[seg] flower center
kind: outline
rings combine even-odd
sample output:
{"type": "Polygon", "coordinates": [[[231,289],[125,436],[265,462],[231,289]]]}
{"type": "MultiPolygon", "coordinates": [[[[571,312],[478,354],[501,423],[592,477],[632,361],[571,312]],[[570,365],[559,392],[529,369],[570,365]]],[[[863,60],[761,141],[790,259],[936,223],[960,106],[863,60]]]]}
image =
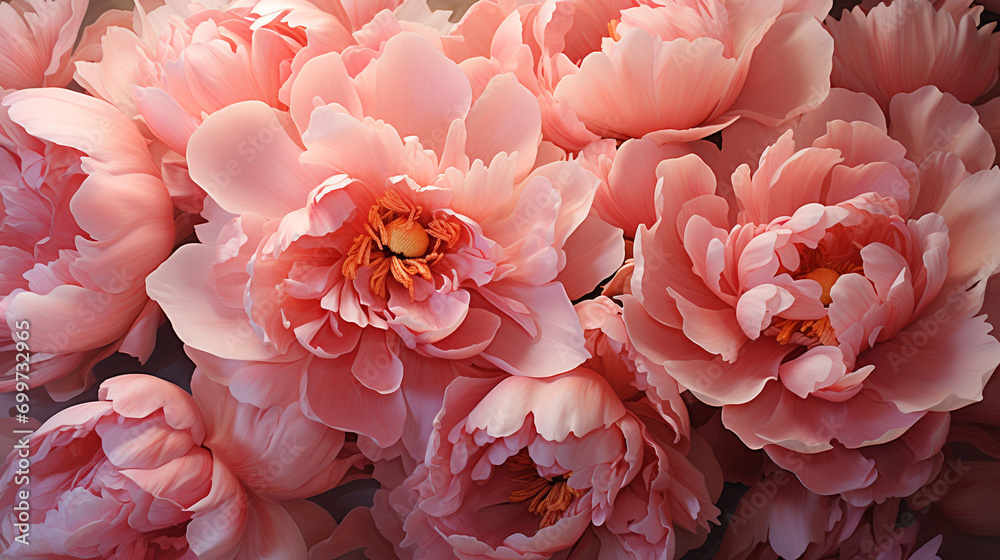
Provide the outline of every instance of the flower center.
{"type": "MultiPolygon", "coordinates": [[[[808,279],[817,282],[821,288],[820,302],[827,308],[832,303],[831,290],[841,275],[860,271],[864,268],[848,259],[838,260],[829,260],[822,247],[816,251],[810,251],[802,255],[800,265],[793,277],[797,279],[808,279]]],[[[826,345],[838,345],[836,334],[830,323],[829,316],[813,320],[783,320],[772,325],[777,328],[776,341],[780,344],[792,343],[797,332],[810,341],[809,345],[819,344],[826,345]]]]}
{"type": "Polygon", "coordinates": [[[459,226],[435,217],[423,226],[420,221],[422,208],[412,203],[394,189],[390,189],[372,205],[364,227],[365,231],[355,238],[343,266],[344,277],[352,280],[357,277],[357,271],[364,266],[374,266],[369,285],[374,293],[385,298],[390,277],[408,290],[412,301],[414,294],[414,276],[419,276],[428,281],[432,280],[431,267],[443,258],[445,249],[453,247],[459,238],[460,232],[459,226]],[[430,239],[434,238],[433,249],[430,239]]]}
{"type": "Polygon", "coordinates": [[[386,236],[385,246],[392,252],[410,258],[421,257],[425,255],[429,244],[430,238],[426,231],[417,223],[401,217],[391,222],[385,226],[386,236]]]}
{"type": "Polygon", "coordinates": [[[580,492],[568,485],[567,480],[573,473],[568,473],[551,478],[547,478],[540,476],[526,449],[522,449],[519,453],[509,458],[506,463],[513,477],[515,489],[510,492],[509,499],[511,503],[530,501],[528,507],[530,513],[541,517],[539,524],[540,529],[552,526],[557,522],[572,503],[574,499],[580,496],[580,492]]]}
{"type": "Polygon", "coordinates": [[[810,271],[799,278],[814,280],[821,286],[822,292],[820,299],[824,306],[828,306],[833,302],[830,293],[833,286],[841,275],[840,273],[832,269],[824,267],[820,267],[810,271]]]}

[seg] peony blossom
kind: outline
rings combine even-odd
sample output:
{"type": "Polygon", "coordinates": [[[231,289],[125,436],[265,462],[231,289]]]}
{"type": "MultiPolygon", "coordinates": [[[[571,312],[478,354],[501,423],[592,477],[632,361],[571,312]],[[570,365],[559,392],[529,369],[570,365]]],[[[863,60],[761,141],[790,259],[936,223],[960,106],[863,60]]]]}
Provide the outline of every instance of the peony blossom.
{"type": "Polygon", "coordinates": [[[805,560],[840,560],[857,559],[886,560],[940,560],[936,553],[942,539],[939,535],[927,542],[918,542],[920,525],[913,513],[902,508],[900,500],[894,499],[868,507],[856,507],[836,496],[823,496],[811,492],[801,485],[789,471],[777,470],[749,489],[736,507],[727,525],[721,548],[715,558],[722,560],[777,560],[781,558],[795,558],[805,560]]]}
{"type": "Polygon", "coordinates": [[[212,559],[305,558],[307,542],[302,533],[311,534],[326,516],[317,506],[302,502],[271,502],[246,491],[232,471],[213,452],[202,446],[207,430],[192,397],[167,382],[145,375],[124,375],[103,383],[99,401],[74,406],[57,413],[27,439],[28,457],[16,450],[8,456],[0,495],[5,513],[0,526],[0,552],[20,558],[105,558],[212,559]],[[27,500],[30,526],[22,526],[15,505],[27,500]],[[25,461],[29,466],[30,484],[16,474],[25,461]]]}
{"type": "Polygon", "coordinates": [[[587,358],[582,332],[569,299],[587,294],[623,261],[621,233],[589,215],[597,179],[572,162],[547,162],[539,152],[540,118],[533,96],[507,74],[474,88],[465,73],[419,34],[403,33],[388,38],[380,55],[355,76],[349,76],[341,53],[330,53],[308,60],[291,85],[290,117],[258,102],[237,103],[210,115],[191,137],[188,153],[191,176],[219,204],[203,214],[209,221],[198,230],[202,243],[181,247],[148,281],[149,294],[164,307],[182,341],[197,351],[231,363],[213,373],[249,401],[266,399],[269,385],[300,387],[299,400],[308,416],[340,429],[362,433],[388,448],[403,436],[407,413],[421,418],[406,428],[410,454],[419,457],[445,385],[472,359],[521,375],[546,376],[570,369],[587,358]]]}
{"type": "Polygon", "coordinates": [[[445,48],[457,60],[484,56],[507,71],[513,71],[537,97],[542,108],[545,138],[574,153],[599,138],[646,138],[657,142],[697,140],[718,131],[742,116],[775,124],[819,104],[829,87],[831,39],[820,31],[820,19],[829,11],[829,1],[748,3],[717,0],[680,1],[676,0],[646,1],[552,0],[529,2],[513,11],[514,3],[487,0],[475,4],[445,40],[445,48]]]}
{"type": "Polygon", "coordinates": [[[247,100],[257,100],[279,109],[287,109],[288,91],[283,87],[295,70],[318,52],[339,51],[351,45],[378,43],[382,35],[368,28],[395,28],[398,33],[400,25],[388,10],[395,8],[404,16],[422,16],[412,2],[331,2],[318,5],[302,0],[268,0],[248,2],[192,2],[188,0],[169,0],[147,14],[139,4],[132,20],[113,25],[100,33],[93,60],[77,64],[76,80],[92,95],[105,99],[139,122],[154,144],[176,207],[185,212],[200,213],[205,194],[188,176],[186,160],[187,142],[204,117],[230,105],[247,100]]]}
{"type": "Polygon", "coordinates": [[[263,409],[238,400],[226,387],[196,370],[191,382],[193,396],[203,417],[206,433],[202,445],[212,451],[244,485],[257,495],[276,500],[285,500],[315,496],[354,479],[366,477],[364,470],[369,462],[360,454],[355,437],[304,417],[296,400],[288,400],[285,405],[263,409]]]}
{"type": "Polygon", "coordinates": [[[723,407],[721,420],[751,448],[765,450],[780,466],[793,470],[811,490],[824,494],[850,492],[847,498],[858,505],[912,493],[937,472],[950,411],[981,399],[984,384],[1000,362],[1000,346],[980,312],[987,280],[995,269],[1000,248],[994,242],[991,207],[1000,202],[1000,170],[969,172],[994,156],[980,128],[958,122],[961,134],[932,153],[939,117],[964,107],[932,87],[894,97],[888,110],[911,118],[893,118],[895,141],[879,120],[836,120],[834,113],[851,114],[857,107],[828,106],[822,132],[805,120],[782,134],[763,154],[754,173],[744,163],[731,176],[732,191],[718,190],[712,170],[694,154],[666,161],[656,168],[664,184],[657,192],[657,223],[637,233],[630,295],[624,296],[626,329],[637,350],[662,367],[706,404],[723,407]]]}
{"type": "Polygon", "coordinates": [[[73,69],[70,61],[75,42],[88,7],[88,0],[13,0],[0,3],[0,89],[12,90],[48,86],[63,87],[71,81],[73,69]]]}
{"type": "Polygon", "coordinates": [[[605,380],[592,371],[581,368],[550,378],[503,377],[491,379],[458,379],[450,385],[423,464],[390,498],[390,504],[403,520],[406,537],[399,545],[399,554],[408,558],[575,558],[597,547],[621,558],[670,558],[689,547],[698,531],[704,532],[719,511],[712,505],[704,477],[674,442],[674,433],[659,422],[659,414],[644,402],[622,403],[605,380]]]}
{"type": "Polygon", "coordinates": [[[157,306],[145,294],[144,277],[167,258],[174,244],[174,222],[169,196],[154,160],[135,125],[109,104],[70,91],[48,88],[8,93],[0,110],[0,260],[0,369],[3,373],[0,390],[13,391],[17,383],[16,348],[11,334],[17,324],[29,323],[30,386],[46,385],[51,394],[63,400],[92,384],[91,368],[97,361],[119,350],[144,360],[152,350],[161,317],[157,306]]]}
{"type": "Polygon", "coordinates": [[[609,37],[601,40],[601,50],[582,58],[578,72],[569,71],[553,90],[554,99],[574,112],[587,129],[601,138],[645,138],[659,142],[696,140],[717,132],[741,116],[774,125],[814,107],[827,95],[831,39],[822,32],[814,14],[826,14],[830,2],[809,3],[696,1],[664,0],[623,10],[619,21],[609,22],[609,37]]]}
{"type": "Polygon", "coordinates": [[[869,94],[885,110],[894,94],[911,92],[931,84],[951,94],[964,103],[973,103],[997,83],[1000,58],[1000,37],[993,34],[994,22],[979,27],[981,10],[969,9],[969,2],[954,2],[937,10],[929,0],[907,0],[878,5],[866,13],[859,7],[844,12],[838,20],[829,17],[825,25],[834,39],[832,86],[869,94]]]}

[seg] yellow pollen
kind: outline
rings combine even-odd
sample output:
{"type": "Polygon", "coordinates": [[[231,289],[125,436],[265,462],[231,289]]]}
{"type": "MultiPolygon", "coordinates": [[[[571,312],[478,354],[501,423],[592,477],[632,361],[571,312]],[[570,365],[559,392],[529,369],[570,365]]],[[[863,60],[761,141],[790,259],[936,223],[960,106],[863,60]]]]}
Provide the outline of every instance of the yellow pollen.
{"type": "Polygon", "coordinates": [[[616,42],[621,40],[621,36],[617,31],[617,26],[619,22],[617,19],[613,19],[608,22],[607,28],[608,26],[609,37],[616,42]]]}
{"type": "Polygon", "coordinates": [[[386,245],[389,250],[399,255],[409,258],[421,257],[425,255],[430,242],[430,237],[422,226],[404,217],[400,217],[385,226],[387,240],[386,245]]]}
{"type": "Polygon", "coordinates": [[[509,494],[510,503],[518,503],[530,500],[528,508],[530,513],[540,517],[539,528],[542,529],[554,525],[571,505],[574,499],[580,496],[580,492],[568,485],[567,480],[573,473],[568,473],[549,479],[540,476],[526,449],[522,449],[519,453],[509,458],[506,463],[512,475],[512,479],[516,486],[509,494]]]}
{"type": "Polygon", "coordinates": [[[830,293],[833,286],[840,276],[840,273],[829,268],[821,267],[813,270],[801,276],[800,278],[816,281],[822,287],[822,294],[820,299],[824,306],[828,306],[832,303],[832,299],[830,293]]]}

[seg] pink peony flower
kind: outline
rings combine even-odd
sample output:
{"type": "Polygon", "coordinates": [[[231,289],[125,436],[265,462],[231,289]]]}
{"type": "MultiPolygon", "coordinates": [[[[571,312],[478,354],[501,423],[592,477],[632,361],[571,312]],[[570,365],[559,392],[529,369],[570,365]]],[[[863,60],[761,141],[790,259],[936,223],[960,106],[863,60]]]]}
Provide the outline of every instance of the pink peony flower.
{"type": "Polygon", "coordinates": [[[644,138],[658,142],[694,140],[705,137],[744,117],[775,125],[818,105],[828,92],[832,41],[821,30],[815,15],[826,15],[830,2],[783,3],[727,2],[720,0],[662,0],[623,10],[619,21],[609,22],[609,37],[600,40],[600,49],[582,59],[578,71],[563,64],[566,72],[553,91],[554,99],[572,110],[589,131],[602,138],[644,138]]]}
{"type": "Polygon", "coordinates": [[[174,385],[146,375],[125,375],[103,383],[99,401],[77,405],[58,413],[26,439],[27,457],[17,450],[8,455],[0,497],[5,513],[0,526],[0,551],[21,558],[103,558],[214,559],[305,558],[306,544],[295,518],[302,518],[307,534],[325,515],[320,508],[302,501],[275,503],[246,492],[238,479],[216,454],[202,446],[207,431],[193,399],[174,385]],[[23,501],[28,503],[26,520],[15,507],[23,501]],[[25,479],[17,473],[19,469],[29,471],[25,479]]]}
{"type": "MultiPolygon", "coordinates": [[[[883,122],[829,120],[821,134],[807,122],[786,132],[764,152],[755,173],[742,164],[731,177],[732,192],[718,191],[712,170],[693,154],[659,164],[663,185],[657,192],[657,224],[639,229],[631,294],[624,296],[626,327],[634,346],[707,404],[723,407],[722,421],[751,448],[765,450],[778,464],[795,472],[811,490],[825,494],[848,492],[847,498],[858,505],[912,493],[937,472],[948,421],[946,412],[981,399],[983,386],[1000,361],[1000,346],[980,312],[986,282],[998,263],[990,208],[1000,201],[1000,169],[970,173],[984,140],[982,127],[959,127],[960,135],[941,146],[950,151],[927,153],[952,106],[972,110],[932,87],[894,97],[889,109],[912,117],[892,119],[903,144],[889,137],[883,122]]],[[[850,113],[854,108],[826,106],[822,111],[850,113]]]]}
{"type": "Polygon", "coordinates": [[[236,399],[226,387],[196,370],[192,379],[192,393],[201,413],[206,430],[203,446],[210,449],[233,473],[243,484],[257,495],[276,500],[285,500],[315,496],[354,479],[368,477],[364,471],[369,463],[361,454],[356,443],[356,437],[306,418],[295,399],[283,405],[263,409],[236,399]]]}
{"type": "Polygon", "coordinates": [[[919,523],[912,512],[900,509],[900,500],[893,499],[868,507],[854,506],[836,496],[824,496],[810,492],[789,471],[777,470],[749,489],[737,506],[729,520],[720,551],[716,557],[720,560],[777,560],[781,558],[795,558],[805,560],[837,560],[860,559],[883,560],[938,560],[937,550],[942,540],[940,536],[918,546],[919,523]]]}
{"type": "Polygon", "coordinates": [[[694,140],[713,134],[742,115],[774,124],[818,104],[829,87],[829,53],[833,46],[816,19],[829,12],[829,1],[773,2],[759,5],[718,0],[678,1],[649,1],[547,0],[516,7],[518,3],[489,0],[476,3],[444,41],[445,49],[456,61],[484,57],[505,70],[513,72],[540,100],[545,138],[574,153],[599,138],[646,138],[657,142],[694,140]]]}
{"type": "Polygon", "coordinates": [[[63,87],[71,81],[73,68],[70,63],[71,54],[88,6],[88,0],[13,0],[0,3],[0,88],[9,90],[48,86],[63,87]]]}
{"type": "Polygon", "coordinates": [[[600,376],[584,367],[550,378],[503,377],[492,379],[458,379],[450,385],[423,464],[390,498],[390,504],[404,521],[406,537],[399,546],[401,558],[579,558],[581,553],[599,547],[603,553],[623,558],[673,558],[676,551],[687,550],[697,532],[705,532],[719,511],[712,505],[704,477],[673,441],[675,434],[660,421],[658,412],[643,402],[623,403],[600,376]]]}
{"type": "Polygon", "coordinates": [[[993,34],[994,22],[979,27],[981,9],[969,9],[969,2],[959,2],[937,9],[929,0],[907,0],[878,5],[866,13],[859,7],[843,13],[839,20],[829,18],[825,25],[834,39],[832,86],[869,94],[886,110],[894,94],[913,92],[927,85],[934,85],[965,103],[972,103],[992,88],[997,81],[1000,58],[1000,37],[993,34]]]}
{"type": "Polygon", "coordinates": [[[188,178],[186,155],[189,137],[208,114],[241,101],[256,100],[287,111],[289,77],[317,53],[342,50],[348,46],[378,44],[385,31],[381,28],[394,28],[398,33],[400,25],[389,10],[396,8],[404,16],[424,16],[411,2],[328,2],[317,4],[302,0],[259,0],[228,3],[171,0],[147,13],[139,5],[132,21],[119,22],[100,31],[91,60],[77,64],[76,80],[90,93],[111,103],[136,120],[152,141],[176,206],[184,212],[197,213],[202,210],[205,193],[188,178]]]}
{"type": "Polygon", "coordinates": [[[160,318],[158,307],[145,295],[144,278],[166,258],[174,245],[174,223],[169,197],[157,168],[143,138],[130,121],[110,105],[89,97],[59,89],[37,89],[6,94],[0,114],[0,262],[0,351],[1,391],[14,391],[18,381],[29,381],[32,387],[45,384],[52,395],[65,399],[92,384],[91,366],[118,350],[145,360],[151,352],[160,318]],[[17,325],[28,323],[28,350],[31,355],[28,379],[18,378],[16,366],[17,349],[11,334],[17,325]]]}
{"type": "Polygon", "coordinates": [[[597,179],[572,162],[547,162],[538,155],[540,120],[535,98],[507,74],[474,89],[465,73],[419,34],[401,33],[389,39],[378,57],[354,78],[347,74],[341,53],[329,53],[307,61],[291,86],[290,118],[258,102],[237,103],[211,115],[191,137],[188,155],[192,178],[222,207],[206,211],[199,244],[183,246],[148,281],[149,294],[164,307],[182,341],[199,352],[234,362],[206,371],[259,405],[275,383],[296,391],[308,416],[340,429],[362,433],[388,448],[407,432],[409,452],[418,458],[447,383],[456,375],[455,369],[473,359],[519,375],[548,376],[576,366],[587,357],[582,332],[569,299],[587,294],[623,261],[621,233],[589,215],[597,179]],[[419,418],[407,425],[407,413],[419,418]]]}

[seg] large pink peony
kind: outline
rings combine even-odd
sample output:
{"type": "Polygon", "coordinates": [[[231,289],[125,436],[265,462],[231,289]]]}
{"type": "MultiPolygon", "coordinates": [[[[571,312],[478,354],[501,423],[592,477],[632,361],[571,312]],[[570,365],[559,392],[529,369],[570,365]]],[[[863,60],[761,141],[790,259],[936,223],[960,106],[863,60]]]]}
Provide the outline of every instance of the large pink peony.
{"type": "Polygon", "coordinates": [[[876,6],[866,13],[859,7],[844,12],[838,20],[829,17],[825,25],[834,39],[832,85],[871,95],[885,110],[895,94],[912,92],[924,86],[934,85],[965,103],[972,103],[992,88],[997,81],[1000,56],[1000,37],[992,33],[995,23],[987,23],[979,27],[981,9],[969,9],[969,2],[957,1],[938,9],[928,0],[905,0],[876,6]]]}
{"type": "Polygon", "coordinates": [[[88,6],[88,0],[13,0],[0,3],[0,89],[22,89],[47,86],[63,87],[71,81],[73,68],[69,61],[88,6]]]}
{"type": "Polygon", "coordinates": [[[191,382],[193,396],[201,413],[206,431],[202,445],[212,451],[246,487],[257,495],[276,500],[284,500],[313,497],[351,480],[367,476],[364,470],[369,465],[358,449],[355,436],[328,427],[305,417],[296,400],[286,398],[284,404],[263,408],[238,400],[227,388],[196,370],[191,382]]]}
{"type": "Polygon", "coordinates": [[[829,11],[830,1],[752,3],[717,0],[657,0],[651,1],[549,0],[527,3],[514,10],[515,3],[488,0],[476,3],[445,40],[446,50],[458,60],[484,56],[500,67],[515,74],[536,95],[542,108],[545,138],[574,153],[600,137],[621,139],[644,137],[658,142],[698,140],[723,128],[742,116],[774,124],[819,104],[829,87],[831,38],[822,32],[818,19],[829,11]]]}
{"type": "Polygon", "coordinates": [[[101,386],[100,401],[77,405],[55,415],[8,457],[0,494],[5,513],[0,525],[0,551],[18,558],[102,558],[213,559],[306,558],[306,535],[327,516],[318,507],[302,501],[274,502],[248,492],[219,456],[203,446],[207,429],[191,396],[165,381],[139,374],[112,378],[101,386]]]}
{"type": "MultiPolygon", "coordinates": [[[[832,85],[871,95],[885,110],[894,94],[912,92],[930,84],[968,104],[976,103],[983,124],[993,137],[996,145],[1000,147],[1000,100],[997,96],[998,63],[1000,59],[1000,35],[993,33],[995,22],[981,23],[982,7],[965,0],[907,0],[876,5],[870,1],[842,14],[839,21],[831,18],[825,24],[835,40],[832,85]]],[[[949,129],[943,129],[942,135],[954,134],[949,129]]]]}
{"type": "Polygon", "coordinates": [[[144,277],[166,259],[173,247],[175,232],[170,199],[153,158],[135,125],[108,103],[65,90],[37,89],[6,94],[0,113],[0,349],[0,390],[13,391],[18,380],[15,369],[16,349],[11,334],[17,322],[28,321],[31,364],[28,379],[32,387],[46,384],[52,395],[67,397],[91,384],[90,371],[95,362],[119,350],[144,360],[151,353],[161,316],[157,307],[145,294],[144,277]]]}
{"type": "Polygon", "coordinates": [[[510,75],[498,75],[485,84],[474,83],[420,34],[402,33],[389,38],[379,56],[352,78],[340,53],[328,53],[307,62],[291,85],[290,117],[256,101],[234,104],[211,115],[192,136],[187,153],[193,179],[218,203],[204,212],[208,222],[198,231],[202,243],[182,247],[149,279],[148,292],[163,306],[181,339],[196,351],[196,359],[226,363],[203,368],[249,400],[269,398],[270,386],[299,391],[307,415],[336,428],[363,433],[387,448],[403,436],[407,413],[421,418],[406,426],[409,450],[417,457],[456,364],[474,360],[520,375],[546,376],[570,369],[587,358],[582,331],[569,299],[586,294],[621,263],[624,246],[619,232],[589,215],[598,179],[571,162],[548,162],[540,150],[540,115],[534,97],[510,75]]]}
{"type": "Polygon", "coordinates": [[[749,489],[737,505],[728,523],[721,547],[716,557],[720,560],[777,560],[781,558],[794,558],[804,560],[861,560],[941,560],[936,553],[943,539],[938,535],[925,543],[919,536],[920,524],[913,512],[902,508],[900,499],[893,499],[868,507],[854,506],[836,496],[823,496],[810,492],[788,471],[776,470],[749,489]]]}
{"type": "Polygon", "coordinates": [[[690,546],[693,533],[706,530],[719,511],[712,505],[705,478],[686,456],[686,448],[673,442],[677,434],[663,424],[658,413],[645,402],[622,403],[605,380],[591,370],[582,368],[550,378],[501,377],[490,379],[458,379],[450,386],[423,464],[390,498],[390,504],[403,519],[406,537],[400,545],[400,556],[418,558],[504,559],[581,558],[594,549],[616,558],[670,559],[690,546]]]}
{"type": "MultiPolygon", "coordinates": [[[[992,209],[1000,202],[1000,170],[969,172],[994,155],[976,121],[954,121],[962,135],[935,144],[944,116],[973,111],[931,87],[896,96],[890,104],[895,140],[888,135],[879,110],[871,121],[828,118],[822,131],[805,118],[764,151],[755,173],[742,164],[731,177],[732,191],[719,189],[711,169],[694,154],[662,162],[656,172],[664,180],[656,196],[657,223],[638,231],[630,295],[624,296],[626,327],[636,348],[708,404],[723,407],[722,421],[753,449],[765,449],[781,467],[792,469],[810,489],[825,494],[848,492],[847,498],[858,504],[912,493],[937,472],[950,411],[981,399],[983,386],[1000,361],[1000,346],[980,312],[986,283],[1000,261],[992,209]]],[[[857,112],[857,98],[837,96],[849,106],[822,108],[828,114],[857,112]]]]}
{"type": "Polygon", "coordinates": [[[288,107],[288,78],[317,53],[342,50],[353,45],[377,46],[388,28],[398,32],[401,24],[389,10],[396,8],[404,16],[422,16],[412,0],[401,7],[399,0],[359,3],[335,1],[314,3],[302,0],[260,0],[226,3],[203,1],[169,0],[147,14],[139,4],[132,20],[120,21],[101,30],[88,61],[77,64],[76,80],[92,95],[108,101],[139,122],[152,142],[176,206],[184,212],[200,213],[205,193],[188,178],[186,159],[187,142],[204,117],[237,102],[256,100],[286,111],[288,107]]]}
{"type": "Polygon", "coordinates": [[[820,103],[829,89],[831,39],[821,31],[815,14],[826,14],[830,2],[734,2],[719,0],[662,0],[623,10],[619,21],[609,22],[609,37],[602,40],[600,50],[583,58],[578,71],[570,68],[552,92],[555,100],[571,109],[590,132],[605,138],[645,138],[656,141],[688,141],[708,136],[742,117],[775,125],[820,103]]]}

